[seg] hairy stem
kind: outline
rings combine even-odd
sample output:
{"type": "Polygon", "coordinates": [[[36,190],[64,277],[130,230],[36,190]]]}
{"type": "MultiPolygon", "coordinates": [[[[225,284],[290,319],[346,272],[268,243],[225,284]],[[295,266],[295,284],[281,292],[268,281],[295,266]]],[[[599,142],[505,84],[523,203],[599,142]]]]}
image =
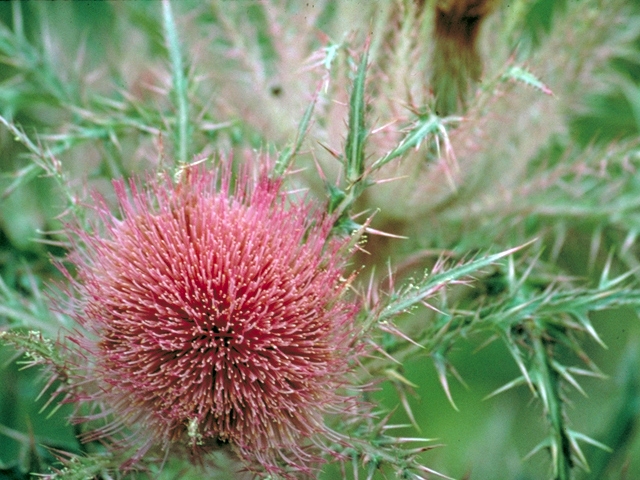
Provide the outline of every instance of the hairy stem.
{"type": "Polygon", "coordinates": [[[178,112],[178,129],[176,135],[177,141],[178,158],[180,165],[185,165],[188,159],[189,129],[188,120],[187,83],[185,79],[180,48],[177,31],[169,0],[163,0],[162,4],[163,8],[163,18],[166,38],[172,70],[173,88],[177,104],[178,112]]]}

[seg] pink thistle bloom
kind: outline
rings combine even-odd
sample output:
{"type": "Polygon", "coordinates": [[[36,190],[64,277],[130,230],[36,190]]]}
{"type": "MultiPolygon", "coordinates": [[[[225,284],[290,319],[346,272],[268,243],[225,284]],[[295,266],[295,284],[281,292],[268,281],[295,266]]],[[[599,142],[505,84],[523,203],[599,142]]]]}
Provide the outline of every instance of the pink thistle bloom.
{"type": "Polygon", "coordinates": [[[297,472],[309,475],[329,442],[340,442],[342,437],[325,426],[324,415],[351,409],[353,399],[340,392],[357,353],[354,319],[359,305],[347,297],[348,281],[342,274],[350,253],[347,239],[330,238],[333,218],[281,192],[281,181],[243,171],[233,188],[228,164],[214,173],[195,167],[188,168],[179,181],[148,178],[145,188],[138,182],[113,182],[120,213],[119,218],[110,213],[101,197],[95,199],[100,219],[87,230],[71,226],[74,248],[68,259],[75,272],[69,311],[85,331],[69,333],[69,350],[77,356],[75,402],[100,405],[102,413],[78,419],[110,418],[108,425],[90,433],[87,439],[116,438],[127,448],[135,446],[135,462],[153,446],[168,450],[185,445],[196,459],[228,442],[248,468],[293,476],[297,472]]]}

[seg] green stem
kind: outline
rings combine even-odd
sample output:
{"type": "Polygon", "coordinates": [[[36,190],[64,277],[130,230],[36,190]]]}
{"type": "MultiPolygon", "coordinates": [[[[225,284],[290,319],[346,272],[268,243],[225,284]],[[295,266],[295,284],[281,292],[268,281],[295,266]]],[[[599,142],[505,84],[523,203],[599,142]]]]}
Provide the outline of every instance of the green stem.
{"type": "Polygon", "coordinates": [[[178,121],[177,142],[178,158],[181,165],[186,165],[188,157],[188,144],[189,142],[187,88],[187,83],[184,74],[180,49],[177,31],[169,0],[163,0],[162,4],[163,8],[163,16],[167,45],[172,69],[173,87],[178,109],[178,121]]]}
{"type": "Polygon", "coordinates": [[[13,27],[16,38],[18,38],[21,43],[25,41],[23,16],[20,2],[12,2],[11,7],[12,5],[13,27]]]}
{"type": "Polygon", "coordinates": [[[570,442],[565,429],[562,404],[559,389],[559,378],[558,374],[551,365],[546,347],[541,337],[537,335],[532,338],[535,354],[535,362],[539,375],[537,387],[544,405],[545,411],[552,428],[551,447],[553,462],[554,480],[570,480],[572,464],[570,442]]]}

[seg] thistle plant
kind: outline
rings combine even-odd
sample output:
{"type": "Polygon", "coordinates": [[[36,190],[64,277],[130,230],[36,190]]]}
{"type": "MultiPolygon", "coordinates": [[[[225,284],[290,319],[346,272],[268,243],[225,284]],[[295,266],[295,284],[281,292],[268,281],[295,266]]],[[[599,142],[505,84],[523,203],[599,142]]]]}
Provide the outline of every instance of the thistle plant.
{"type": "Polygon", "coordinates": [[[0,401],[0,476],[10,478],[88,479],[135,478],[315,478],[628,479],[639,477],[638,282],[638,57],[640,10],[628,2],[467,1],[293,2],[279,1],[162,2],[4,3],[0,9],[0,148],[2,152],[0,327],[3,391],[0,401]]]}

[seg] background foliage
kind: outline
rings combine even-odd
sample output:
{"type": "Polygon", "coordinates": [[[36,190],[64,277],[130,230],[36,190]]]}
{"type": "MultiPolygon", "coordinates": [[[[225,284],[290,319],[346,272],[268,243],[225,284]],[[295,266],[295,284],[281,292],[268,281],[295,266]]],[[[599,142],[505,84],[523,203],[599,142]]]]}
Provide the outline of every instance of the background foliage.
{"type": "MultiPolygon", "coordinates": [[[[348,465],[348,478],[430,475],[420,464],[456,479],[640,479],[640,407],[638,285],[640,78],[640,5],[620,0],[582,1],[521,0],[498,2],[483,23],[478,42],[483,74],[463,103],[447,116],[437,114],[432,81],[439,49],[433,38],[434,2],[341,0],[308,2],[268,1],[152,2],[0,2],[0,191],[0,330],[5,341],[0,352],[0,478],[17,479],[59,468],[57,450],[80,455],[59,478],[116,477],[109,460],[76,441],[68,406],[44,408],[42,372],[21,366],[55,358],[54,341],[70,320],[48,308],[47,289],[60,277],[49,258],[64,255],[61,218],[84,214],[82,204],[91,188],[109,193],[109,180],[212,158],[214,151],[233,152],[238,162],[254,148],[279,159],[276,175],[289,165],[302,171],[288,177],[292,189],[303,188],[343,214],[335,230],[350,233],[375,212],[368,227],[395,237],[369,233],[353,268],[361,268],[357,290],[369,299],[361,317],[371,324],[371,340],[402,363],[396,366],[382,354],[366,362],[362,383],[377,381],[380,389],[370,394],[380,411],[399,438],[438,438],[437,442],[404,444],[380,434],[379,424],[361,426],[363,449],[352,453],[355,469],[348,465]],[[413,452],[436,443],[446,447],[413,452]],[[541,451],[522,461],[538,445],[541,451]]],[[[202,478],[199,471],[172,459],[157,478],[202,478]]],[[[226,459],[220,457],[221,470],[209,472],[210,478],[228,478],[226,459]]],[[[322,478],[339,476],[339,465],[328,465],[322,478]]]]}

